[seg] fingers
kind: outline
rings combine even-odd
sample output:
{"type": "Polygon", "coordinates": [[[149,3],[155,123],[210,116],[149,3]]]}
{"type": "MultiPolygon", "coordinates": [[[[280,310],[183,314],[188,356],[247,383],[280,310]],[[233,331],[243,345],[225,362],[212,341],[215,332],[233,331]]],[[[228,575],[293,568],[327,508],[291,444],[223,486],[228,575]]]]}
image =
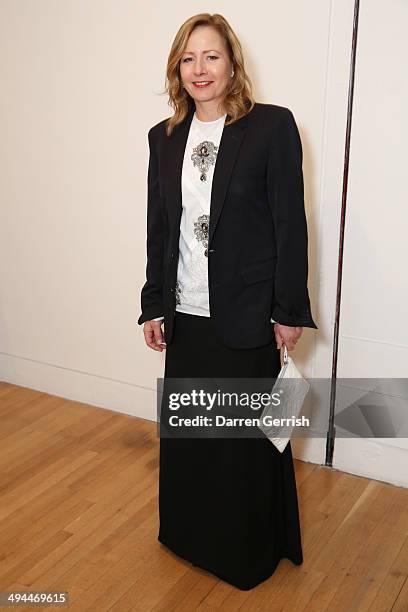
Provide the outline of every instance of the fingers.
{"type": "Polygon", "coordinates": [[[277,349],[281,349],[283,345],[285,342],[284,337],[278,332],[280,331],[275,331],[275,336],[277,345],[277,349]]]}
{"type": "Polygon", "coordinates": [[[280,326],[278,323],[274,323],[274,330],[276,343],[277,349],[280,349],[284,343],[284,338],[280,332],[280,326]]]}
{"type": "Polygon", "coordinates": [[[144,329],[143,331],[146,344],[151,349],[162,352],[166,347],[166,345],[161,327],[162,321],[146,321],[144,325],[144,329]]]}
{"type": "Polygon", "coordinates": [[[288,351],[290,351],[294,349],[299,338],[302,332],[302,328],[286,326],[275,324],[274,329],[275,333],[275,337],[277,345],[277,349],[281,349],[285,345],[288,351]]]}

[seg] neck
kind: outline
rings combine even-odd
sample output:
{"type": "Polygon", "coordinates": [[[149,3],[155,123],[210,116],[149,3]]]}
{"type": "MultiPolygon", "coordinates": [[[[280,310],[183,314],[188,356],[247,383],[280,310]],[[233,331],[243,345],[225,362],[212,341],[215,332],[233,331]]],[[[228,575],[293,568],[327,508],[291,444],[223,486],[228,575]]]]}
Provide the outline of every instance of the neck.
{"type": "Polygon", "coordinates": [[[202,121],[214,121],[226,114],[222,107],[220,108],[218,103],[213,101],[209,102],[199,102],[195,101],[195,110],[197,118],[202,121]]]}

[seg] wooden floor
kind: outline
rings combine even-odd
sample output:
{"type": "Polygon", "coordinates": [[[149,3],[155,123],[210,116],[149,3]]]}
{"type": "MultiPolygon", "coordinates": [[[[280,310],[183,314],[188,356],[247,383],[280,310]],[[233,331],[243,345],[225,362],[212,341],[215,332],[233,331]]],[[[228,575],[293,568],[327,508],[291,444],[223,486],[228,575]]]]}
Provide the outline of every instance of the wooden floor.
{"type": "Polygon", "coordinates": [[[240,591],[174,555],[158,542],[158,461],[159,441],[154,423],[0,382],[0,591],[68,591],[70,599],[69,611],[118,611],[222,610],[311,612],[408,611],[408,490],[295,460],[301,519],[304,563],[298,567],[283,559],[272,577],[251,591],[240,591]]]}

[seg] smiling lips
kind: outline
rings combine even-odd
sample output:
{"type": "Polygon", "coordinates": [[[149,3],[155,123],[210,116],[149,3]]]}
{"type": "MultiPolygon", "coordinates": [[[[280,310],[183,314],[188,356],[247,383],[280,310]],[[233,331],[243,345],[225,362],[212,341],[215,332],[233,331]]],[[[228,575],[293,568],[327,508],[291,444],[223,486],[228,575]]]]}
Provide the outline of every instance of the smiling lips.
{"type": "Polygon", "coordinates": [[[213,82],[211,81],[202,81],[200,82],[193,82],[194,86],[195,86],[199,88],[203,88],[208,86],[213,82]]]}

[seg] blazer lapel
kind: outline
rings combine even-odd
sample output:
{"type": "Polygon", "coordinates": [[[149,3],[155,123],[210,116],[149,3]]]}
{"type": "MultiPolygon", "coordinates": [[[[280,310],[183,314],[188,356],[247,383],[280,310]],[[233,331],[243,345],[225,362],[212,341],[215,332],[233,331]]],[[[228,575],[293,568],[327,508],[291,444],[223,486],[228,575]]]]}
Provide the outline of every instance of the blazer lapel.
{"type": "MultiPolygon", "coordinates": [[[[165,180],[165,197],[169,212],[169,218],[172,225],[175,230],[179,228],[182,210],[182,195],[181,180],[182,170],[185,148],[191,123],[195,109],[195,105],[191,106],[187,115],[183,121],[175,127],[170,137],[165,137],[165,164],[164,168],[165,180]]],[[[178,231],[175,231],[173,235],[178,236],[178,231]]],[[[175,249],[178,245],[173,245],[175,249]]]]}
{"type": "Polygon", "coordinates": [[[220,142],[214,169],[211,197],[208,248],[210,246],[220,215],[225,199],[234,166],[245,132],[247,125],[248,115],[246,115],[230,125],[225,125],[220,142]]]}
{"type": "MultiPolygon", "coordinates": [[[[211,196],[208,246],[210,246],[223,206],[234,166],[247,126],[248,114],[230,125],[225,125],[223,131],[219,146],[214,170],[211,196]]],[[[181,179],[183,162],[186,144],[191,123],[196,105],[192,105],[185,119],[174,129],[172,134],[169,138],[165,138],[166,145],[165,164],[165,197],[169,211],[169,217],[175,231],[180,224],[182,209],[182,194],[181,179]]],[[[178,230],[173,235],[178,236],[178,230]]]]}

